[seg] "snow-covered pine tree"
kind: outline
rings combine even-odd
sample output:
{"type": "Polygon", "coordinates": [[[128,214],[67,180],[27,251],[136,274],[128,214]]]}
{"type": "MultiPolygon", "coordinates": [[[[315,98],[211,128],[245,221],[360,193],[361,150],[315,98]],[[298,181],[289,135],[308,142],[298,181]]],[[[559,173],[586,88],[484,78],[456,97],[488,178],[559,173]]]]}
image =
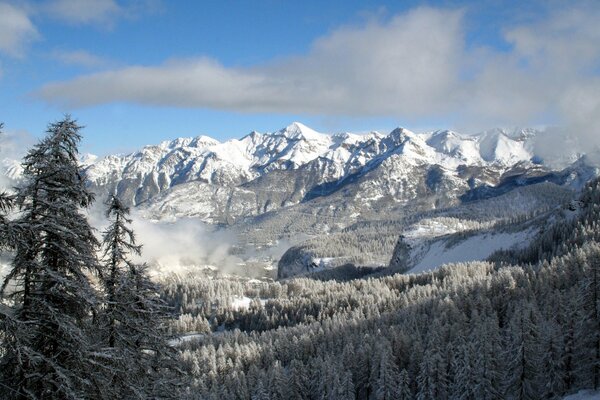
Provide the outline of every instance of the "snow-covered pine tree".
{"type": "Polygon", "coordinates": [[[293,359],[289,365],[288,384],[290,400],[296,400],[303,399],[306,393],[310,393],[310,380],[308,374],[308,370],[306,366],[302,362],[297,359],[293,359]]]}
{"type": "Polygon", "coordinates": [[[541,382],[539,369],[542,364],[542,350],[540,342],[539,322],[540,316],[534,304],[526,300],[522,300],[516,305],[508,326],[505,347],[506,367],[509,372],[506,382],[506,388],[505,397],[523,400],[531,400],[539,397],[541,382]]]}
{"type": "MultiPolygon", "coordinates": [[[[0,194],[0,249],[13,248],[16,240],[15,233],[12,225],[7,214],[13,209],[15,197],[3,190],[0,194]]],[[[2,135],[2,131],[4,124],[0,122],[0,135],[2,135]]]]}
{"type": "Polygon", "coordinates": [[[400,373],[397,366],[394,361],[389,344],[383,345],[380,351],[380,364],[378,370],[378,377],[375,392],[375,398],[378,400],[393,400],[401,398],[402,395],[400,391],[401,387],[401,380],[400,373]]]}
{"type": "Polygon", "coordinates": [[[12,248],[14,244],[15,240],[15,233],[9,221],[7,214],[13,208],[14,202],[14,196],[11,195],[5,192],[0,192],[0,248],[12,248]]]}
{"type": "Polygon", "coordinates": [[[406,369],[401,369],[399,377],[399,384],[397,390],[399,395],[398,400],[408,400],[413,398],[412,391],[411,393],[409,378],[408,373],[406,369]]]}
{"type": "Polygon", "coordinates": [[[89,339],[86,334],[86,327],[98,298],[88,278],[88,273],[98,270],[95,255],[97,243],[91,228],[81,210],[87,208],[93,200],[93,196],[86,188],[83,175],[78,164],[78,144],[81,138],[79,132],[81,127],[67,115],[63,120],[49,125],[46,137],[27,154],[23,163],[25,183],[18,191],[16,201],[21,214],[12,222],[18,233],[12,266],[2,288],[10,281],[15,284],[16,289],[10,293],[4,293],[12,304],[5,334],[4,350],[0,364],[0,383],[14,389],[6,394],[6,398],[47,398],[78,399],[93,398],[95,390],[88,376],[92,369],[89,339]]]}
{"type": "Polygon", "coordinates": [[[576,370],[577,379],[581,387],[592,387],[597,390],[600,386],[600,246],[595,243],[591,243],[586,246],[585,251],[581,250],[577,253],[576,259],[579,264],[584,266],[583,270],[584,274],[579,286],[578,300],[579,306],[579,313],[577,321],[577,341],[578,349],[577,353],[578,366],[576,370]]]}
{"type": "Polygon", "coordinates": [[[102,321],[101,340],[106,348],[106,353],[112,357],[113,370],[109,372],[110,390],[125,398],[177,398],[175,384],[179,378],[175,364],[176,351],[167,343],[167,331],[168,307],[159,297],[157,285],[150,280],[146,266],[134,263],[129,259],[129,255],[140,255],[141,247],[136,244],[134,233],[130,227],[129,210],[116,196],[109,200],[107,215],[111,220],[109,227],[105,230],[103,239],[104,257],[101,279],[106,295],[105,306],[98,318],[102,321]]]}
{"type": "Polygon", "coordinates": [[[115,197],[111,197],[108,202],[106,216],[112,221],[103,233],[103,255],[101,265],[100,282],[104,293],[103,304],[97,315],[96,322],[99,327],[96,332],[96,340],[99,348],[96,354],[98,358],[100,367],[95,376],[98,385],[102,387],[102,396],[107,399],[120,397],[127,398],[137,398],[144,397],[145,393],[136,380],[130,374],[130,365],[138,350],[129,345],[128,333],[126,328],[129,321],[128,306],[119,301],[118,291],[128,270],[134,266],[128,258],[129,254],[140,255],[141,246],[136,245],[133,231],[127,226],[131,222],[127,217],[129,210],[115,197]]]}
{"type": "MultiPolygon", "coordinates": [[[[13,230],[11,225],[7,216],[7,212],[11,210],[13,206],[13,197],[3,191],[0,195],[0,249],[9,249],[13,246],[14,240],[13,230]]],[[[7,316],[11,315],[11,311],[7,306],[3,305],[1,297],[0,298],[0,359],[2,359],[4,352],[2,344],[3,343],[6,329],[7,316]]],[[[2,128],[2,124],[0,122],[0,129],[2,128]]]]}

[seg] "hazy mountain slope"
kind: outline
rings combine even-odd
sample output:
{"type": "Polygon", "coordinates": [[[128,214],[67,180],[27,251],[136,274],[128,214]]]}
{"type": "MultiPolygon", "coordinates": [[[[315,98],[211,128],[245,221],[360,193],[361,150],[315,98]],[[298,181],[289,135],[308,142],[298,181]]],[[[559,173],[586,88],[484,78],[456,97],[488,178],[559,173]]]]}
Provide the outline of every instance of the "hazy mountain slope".
{"type": "Polygon", "coordinates": [[[571,200],[575,193],[568,188],[551,183],[541,183],[516,188],[509,192],[495,197],[459,204],[448,208],[428,209],[410,214],[398,214],[398,219],[385,219],[382,215],[379,221],[357,222],[338,233],[316,236],[289,249],[279,262],[278,276],[282,278],[336,267],[350,262],[362,266],[390,266],[392,271],[400,272],[433,269],[451,261],[468,261],[485,259],[497,250],[526,245],[543,225],[547,214],[571,200]],[[399,234],[408,248],[396,246],[399,234]]]}
{"type": "MultiPolygon", "coordinates": [[[[137,206],[144,216],[153,220],[172,220],[184,217],[198,218],[204,222],[226,226],[238,237],[242,252],[255,253],[255,249],[286,245],[292,247],[279,263],[279,277],[321,268],[334,267],[349,261],[358,265],[387,265],[402,227],[417,222],[414,218],[434,210],[477,215],[466,218],[467,222],[480,219],[495,205],[487,200],[515,193],[516,197],[506,210],[521,215],[514,206],[532,213],[548,205],[548,201],[529,194],[525,200],[518,188],[550,181],[556,186],[578,188],[598,172],[583,159],[559,172],[540,162],[534,151],[534,141],[540,132],[533,130],[506,131],[497,129],[469,137],[449,130],[417,134],[399,127],[386,135],[375,132],[363,135],[344,133],[332,135],[321,134],[298,122],[276,132],[263,134],[254,131],[240,139],[221,143],[203,136],[193,139],[180,139],[148,147],[131,155],[100,160],[88,168],[88,174],[97,192],[115,192],[126,201],[137,206]],[[393,229],[343,231],[361,221],[398,221],[393,229]]],[[[427,259],[427,254],[420,238],[413,245],[427,259]]],[[[554,193],[548,199],[564,198],[566,192],[554,193]]],[[[500,247],[481,246],[492,252],[500,247]]],[[[439,251],[438,260],[447,255],[445,251],[439,251]]]]}

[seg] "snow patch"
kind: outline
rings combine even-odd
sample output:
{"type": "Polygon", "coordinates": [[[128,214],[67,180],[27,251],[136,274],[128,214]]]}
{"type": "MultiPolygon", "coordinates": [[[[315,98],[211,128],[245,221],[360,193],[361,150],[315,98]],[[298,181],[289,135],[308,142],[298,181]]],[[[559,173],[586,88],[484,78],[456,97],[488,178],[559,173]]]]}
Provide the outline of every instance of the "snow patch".
{"type": "MultiPolygon", "coordinates": [[[[252,299],[246,296],[237,296],[232,299],[231,305],[232,309],[237,311],[241,310],[245,310],[249,309],[250,305],[254,299],[252,299]]],[[[265,299],[259,299],[260,302],[263,307],[266,304],[267,300],[265,299]]]]}
{"type": "Polygon", "coordinates": [[[534,232],[530,230],[514,233],[487,233],[474,235],[449,248],[448,249],[446,240],[438,240],[428,244],[424,244],[420,251],[424,251],[416,258],[420,259],[408,273],[418,273],[433,270],[445,264],[483,260],[487,258],[494,252],[502,249],[521,248],[525,247],[530,241],[533,236],[534,232]]]}
{"type": "Polygon", "coordinates": [[[202,339],[205,335],[206,334],[193,333],[189,333],[170,340],[168,342],[169,346],[175,347],[187,342],[198,340],[202,339]]]}

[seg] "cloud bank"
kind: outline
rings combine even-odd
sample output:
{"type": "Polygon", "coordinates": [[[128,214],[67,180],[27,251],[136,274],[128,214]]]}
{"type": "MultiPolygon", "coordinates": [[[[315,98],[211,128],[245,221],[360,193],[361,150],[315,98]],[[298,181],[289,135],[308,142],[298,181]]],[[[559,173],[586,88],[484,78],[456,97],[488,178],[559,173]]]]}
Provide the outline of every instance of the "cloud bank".
{"type": "Polygon", "coordinates": [[[501,33],[506,47],[476,46],[466,40],[466,15],[464,11],[425,7],[418,8],[384,21],[370,21],[362,26],[344,27],[316,40],[306,54],[255,66],[242,68],[227,67],[212,59],[172,60],[156,66],[131,66],[82,76],[67,81],[48,83],[35,94],[47,102],[71,108],[84,107],[114,102],[126,102],[146,105],[227,110],[242,112],[259,112],[346,116],[385,116],[413,120],[420,118],[454,121],[458,128],[478,129],[493,126],[545,124],[558,126],[556,138],[574,135],[582,148],[600,145],[600,26],[600,7],[595,3],[571,3],[542,12],[533,20],[504,27],[501,33]]]}
{"type": "Polygon", "coordinates": [[[510,45],[510,51],[466,47],[464,12],[431,8],[418,8],[384,22],[369,22],[365,26],[341,28],[315,41],[308,54],[250,68],[228,68],[209,58],[173,61],[157,66],[133,66],[80,77],[69,81],[49,83],[37,94],[49,102],[79,107],[119,101],[145,104],[184,107],[202,107],[253,112],[302,112],[319,114],[380,115],[396,116],[465,113],[487,119],[526,119],[552,111],[570,111],[563,94],[585,95],[580,89],[590,84],[590,78],[598,79],[600,26],[596,22],[600,17],[599,7],[557,11],[536,23],[504,29],[504,38],[510,45]]]}
{"type": "MultiPolygon", "coordinates": [[[[136,243],[142,245],[142,256],[131,256],[132,261],[149,264],[153,272],[158,274],[183,273],[193,271],[210,266],[217,269],[222,273],[240,272],[242,260],[231,254],[232,247],[237,245],[238,241],[235,233],[217,229],[197,219],[185,218],[170,222],[153,222],[147,219],[136,209],[132,207],[130,217],[132,221],[131,227],[135,233],[136,243]]],[[[90,223],[96,230],[97,237],[101,242],[103,233],[110,222],[106,216],[106,199],[97,197],[91,208],[86,211],[90,223]]]]}
{"type": "Polygon", "coordinates": [[[161,0],[128,0],[124,1],[108,0],[49,0],[39,6],[38,11],[55,19],[74,25],[85,25],[89,24],[106,26],[110,27],[120,18],[135,18],[143,14],[152,13],[161,9],[161,0]]]}
{"type": "Polygon", "coordinates": [[[140,262],[147,261],[152,265],[154,271],[160,273],[184,272],[196,270],[201,267],[210,266],[217,268],[222,272],[229,273],[240,269],[241,259],[229,254],[231,248],[236,242],[236,238],[223,231],[216,230],[197,220],[189,219],[183,219],[169,223],[153,223],[134,213],[132,227],[136,233],[138,243],[143,245],[140,262]]]}
{"type": "Polygon", "coordinates": [[[22,9],[7,3],[0,3],[0,53],[4,53],[14,57],[22,57],[25,49],[28,44],[38,38],[39,34],[26,12],[22,9]]]}
{"type": "Polygon", "coordinates": [[[421,8],[382,24],[373,22],[359,28],[344,28],[316,41],[309,54],[251,68],[228,68],[209,58],[173,61],[157,66],[134,66],[80,77],[70,81],[51,83],[42,88],[38,95],[49,102],[66,104],[70,107],[80,107],[118,101],[155,105],[183,107],[203,107],[251,112],[303,112],[321,114],[371,114],[423,113],[442,108],[447,101],[442,97],[453,90],[455,83],[451,78],[459,73],[459,58],[463,50],[461,12],[421,8]]]}

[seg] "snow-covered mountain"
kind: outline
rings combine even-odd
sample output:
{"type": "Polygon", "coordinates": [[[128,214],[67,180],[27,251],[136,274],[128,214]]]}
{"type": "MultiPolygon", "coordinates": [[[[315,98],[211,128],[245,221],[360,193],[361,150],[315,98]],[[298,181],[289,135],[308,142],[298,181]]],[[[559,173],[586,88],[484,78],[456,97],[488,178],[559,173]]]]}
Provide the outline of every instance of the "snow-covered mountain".
{"type": "Polygon", "coordinates": [[[210,223],[228,223],[333,194],[344,188],[351,198],[353,192],[361,194],[350,201],[364,204],[355,211],[360,212],[367,208],[378,209],[377,203],[387,202],[406,203],[426,192],[436,192],[445,200],[454,200],[462,196],[480,196],[483,189],[495,187],[510,174],[523,178],[534,172],[538,176],[546,176],[551,170],[534,162],[533,142],[539,133],[534,130],[503,131],[498,129],[471,136],[449,131],[438,131],[418,134],[399,127],[386,135],[376,132],[365,134],[342,133],[330,135],[317,132],[296,121],[284,129],[264,134],[253,132],[241,138],[222,142],[203,136],[177,139],[146,147],[130,155],[109,156],[91,163],[86,172],[94,188],[101,193],[116,193],[129,204],[137,206],[151,219],[169,219],[186,216],[199,218],[210,223]]]}
{"type": "MultiPolygon", "coordinates": [[[[365,232],[360,224],[393,221],[392,227],[385,227],[392,248],[374,246],[371,253],[352,261],[375,265],[387,264],[398,234],[428,213],[446,210],[492,198],[510,198],[506,205],[514,210],[511,194],[516,189],[546,182],[562,189],[578,188],[599,172],[584,157],[564,156],[574,162],[565,169],[557,170],[535,153],[535,141],[543,137],[543,132],[531,129],[504,130],[494,129],[471,136],[448,130],[418,133],[399,127],[386,134],[375,132],[360,134],[347,133],[323,134],[296,122],[280,130],[269,133],[252,132],[242,138],[221,142],[206,136],[165,141],[126,155],[112,155],[102,158],[86,155],[81,160],[92,188],[100,201],[110,194],[116,194],[150,220],[169,221],[189,217],[232,230],[242,246],[254,249],[287,244],[290,248],[310,238],[325,244],[347,229],[358,231],[351,240],[357,251],[362,245],[355,239],[365,232]]],[[[315,245],[295,249],[292,265],[299,260],[336,260],[314,251],[315,245]]],[[[21,172],[19,162],[3,160],[3,170],[10,180],[18,179],[21,172]]],[[[534,192],[523,207],[528,213],[548,204],[534,192]]],[[[304,261],[301,266],[290,268],[288,272],[305,269],[304,261]]],[[[490,211],[477,211],[477,219],[490,211]]]]}

